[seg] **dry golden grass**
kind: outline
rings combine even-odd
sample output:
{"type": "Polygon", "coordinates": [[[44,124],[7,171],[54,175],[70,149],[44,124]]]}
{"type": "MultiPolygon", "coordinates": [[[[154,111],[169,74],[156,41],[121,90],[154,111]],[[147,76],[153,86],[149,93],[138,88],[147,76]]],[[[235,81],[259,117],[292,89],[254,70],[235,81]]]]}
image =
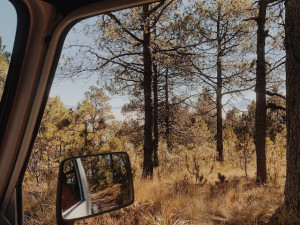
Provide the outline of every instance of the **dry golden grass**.
{"type": "Polygon", "coordinates": [[[34,183],[30,181],[26,181],[23,186],[24,213],[25,225],[33,225],[56,224],[56,204],[55,206],[56,198],[56,180],[52,180],[48,183],[44,183],[38,186],[34,183]]]}
{"type": "Polygon", "coordinates": [[[105,225],[122,224],[147,224],[160,225],[183,224],[202,224],[209,225],[214,224],[243,225],[266,224],[270,219],[276,209],[282,205],[283,201],[284,179],[277,182],[271,182],[262,187],[255,186],[255,181],[253,176],[247,179],[243,175],[243,170],[224,168],[222,169],[226,173],[226,178],[222,183],[218,177],[218,170],[212,173],[210,181],[204,185],[198,184],[184,177],[173,174],[167,177],[156,178],[152,181],[135,178],[135,203],[131,206],[121,210],[77,223],[78,224],[101,224],[105,225]]]}
{"type": "MultiPolygon", "coordinates": [[[[141,180],[140,161],[133,160],[134,173],[135,203],[130,206],[114,212],[77,222],[75,224],[119,225],[181,225],[185,224],[200,225],[242,225],[271,224],[290,224],[287,221],[297,221],[291,224],[300,224],[297,219],[291,220],[293,215],[283,210],[278,210],[276,216],[272,216],[276,210],[283,205],[285,176],[285,163],[280,161],[285,157],[276,157],[277,166],[268,167],[268,184],[261,187],[255,186],[255,162],[254,157],[248,161],[247,170],[248,177],[246,178],[243,164],[238,161],[219,163],[213,161],[214,149],[208,147],[187,151],[181,150],[172,154],[161,149],[161,166],[156,168],[153,180],[141,180]],[[198,160],[193,161],[194,157],[198,160]]],[[[55,224],[55,202],[56,182],[53,178],[38,186],[34,183],[34,179],[27,177],[24,183],[25,224],[55,224]]],[[[137,158],[132,154],[131,159],[137,158]]]]}
{"type": "MultiPolygon", "coordinates": [[[[155,178],[153,181],[135,178],[135,202],[132,206],[107,214],[79,222],[76,224],[105,224],[109,225],[120,224],[147,224],[160,225],[183,224],[234,224],[238,225],[249,224],[264,224],[268,222],[275,211],[283,203],[283,192],[284,184],[283,179],[275,183],[270,181],[268,185],[261,187],[257,187],[253,177],[248,179],[242,176],[243,170],[223,168],[226,173],[226,179],[222,183],[218,177],[218,170],[212,173],[210,181],[203,185],[198,184],[185,177],[174,174],[168,177],[155,178]]],[[[25,204],[25,214],[26,224],[55,224],[55,188],[50,188],[55,186],[55,181],[52,181],[50,187],[45,184],[38,186],[27,182],[26,187],[36,187],[30,190],[25,188],[25,204]]],[[[286,213],[281,213],[280,218],[285,217],[286,213]]]]}

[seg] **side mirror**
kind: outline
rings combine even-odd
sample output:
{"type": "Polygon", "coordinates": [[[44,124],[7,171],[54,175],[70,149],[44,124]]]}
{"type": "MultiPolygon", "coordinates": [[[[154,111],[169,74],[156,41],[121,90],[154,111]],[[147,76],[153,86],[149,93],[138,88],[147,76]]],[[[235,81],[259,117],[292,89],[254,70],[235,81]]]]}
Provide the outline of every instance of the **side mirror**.
{"type": "Polygon", "coordinates": [[[58,224],[70,224],[74,221],[98,215],[118,209],[129,205],[133,203],[134,198],[133,183],[130,163],[128,154],[124,152],[120,152],[116,153],[108,153],[75,157],[66,159],[60,164],[58,181],[57,204],[57,220],[58,224]]]}

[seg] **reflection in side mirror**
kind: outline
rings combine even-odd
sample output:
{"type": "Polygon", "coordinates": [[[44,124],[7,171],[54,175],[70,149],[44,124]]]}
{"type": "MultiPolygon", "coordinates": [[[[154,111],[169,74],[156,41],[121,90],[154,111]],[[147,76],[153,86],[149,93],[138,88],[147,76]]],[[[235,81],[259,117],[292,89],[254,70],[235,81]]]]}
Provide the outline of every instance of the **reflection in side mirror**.
{"type": "Polygon", "coordinates": [[[130,205],[133,201],[133,184],[130,164],[128,154],[123,152],[117,153],[108,153],[70,158],[63,161],[60,166],[58,183],[57,204],[57,214],[58,224],[64,224],[64,221],[73,221],[105,213],[130,205]]]}

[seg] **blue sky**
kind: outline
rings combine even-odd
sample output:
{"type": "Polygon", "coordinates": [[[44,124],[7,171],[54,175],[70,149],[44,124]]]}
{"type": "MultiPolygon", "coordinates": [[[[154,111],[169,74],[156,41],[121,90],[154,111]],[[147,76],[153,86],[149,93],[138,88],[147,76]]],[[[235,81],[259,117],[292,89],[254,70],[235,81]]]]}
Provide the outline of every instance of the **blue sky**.
{"type": "MultiPolygon", "coordinates": [[[[82,101],[84,97],[84,93],[88,90],[91,85],[95,85],[96,77],[86,80],[81,79],[76,81],[59,81],[55,80],[51,90],[50,97],[59,96],[66,106],[77,106],[78,102],[82,101]]],[[[3,44],[7,46],[6,50],[10,52],[12,51],[17,21],[15,10],[11,4],[8,0],[0,0],[0,35],[2,38],[3,44]]],[[[123,104],[128,102],[128,96],[122,97],[110,96],[111,99],[110,104],[112,107],[114,115],[119,119],[124,119],[120,112],[120,110],[123,104]]],[[[71,31],[66,40],[71,39],[76,39],[75,35],[71,31]]],[[[247,97],[253,100],[254,96],[254,93],[249,93],[247,97]]],[[[238,107],[244,108],[244,102],[243,105],[238,107]]]]}
{"type": "Polygon", "coordinates": [[[11,4],[8,0],[1,0],[0,7],[0,36],[2,37],[2,41],[5,46],[6,44],[6,50],[10,52],[11,52],[13,47],[17,20],[16,12],[11,4]]]}
{"type": "MultiPolygon", "coordinates": [[[[84,97],[84,93],[88,90],[91,85],[95,85],[96,80],[97,79],[93,78],[88,80],[79,80],[75,82],[71,81],[67,81],[61,82],[54,81],[51,91],[50,96],[59,96],[66,106],[76,106],[84,97]]],[[[2,44],[6,46],[6,51],[12,52],[17,22],[17,16],[15,11],[11,3],[7,0],[0,0],[0,35],[2,38],[2,44]]],[[[111,98],[110,104],[112,108],[114,114],[117,119],[125,119],[120,112],[120,110],[123,104],[128,101],[128,97],[120,97],[110,96],[111,98]]],[[[71,33],[68,38],[72,38],[71,33]]]]}

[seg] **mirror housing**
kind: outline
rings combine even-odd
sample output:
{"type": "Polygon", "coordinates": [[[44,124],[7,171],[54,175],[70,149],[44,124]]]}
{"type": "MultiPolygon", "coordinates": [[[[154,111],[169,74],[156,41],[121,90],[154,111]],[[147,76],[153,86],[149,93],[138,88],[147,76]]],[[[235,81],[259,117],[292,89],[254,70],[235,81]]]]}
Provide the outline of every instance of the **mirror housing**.
{"type": "Polygon", "coordinates": [[[133,181],[130,163],[128,154],[125,152],[119,152],[115,153],[106,153],[82,156],[69,158],[62,161],[59,168],[57,195],[57,224],[71,224],[75,221],[99,215],[125,207],[133,203],[134,199],[133,181]]]}

